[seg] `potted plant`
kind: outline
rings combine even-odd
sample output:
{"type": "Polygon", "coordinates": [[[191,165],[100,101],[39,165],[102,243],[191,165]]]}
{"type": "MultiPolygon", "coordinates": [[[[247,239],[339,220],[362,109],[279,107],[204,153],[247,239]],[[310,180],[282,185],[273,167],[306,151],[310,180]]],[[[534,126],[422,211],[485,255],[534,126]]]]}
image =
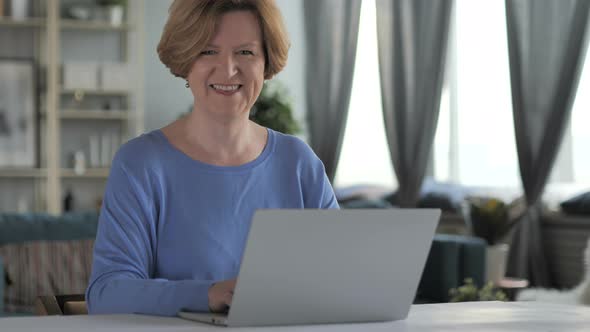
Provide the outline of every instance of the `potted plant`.
{"type": "Polygon", "coordinates": [[[105,15],[110,23],[115,26],[120,26],[123,22],[124,12],[127,2],[126,0],[97,0],[97,4],[102,7],[105,11],[105,15]]]}
{"type": "Polygon", "coordinates": [[[494,287],[493,283],[489,282],[480,289],[476,286],[471,278],[466,278],[463,285],[457,288],[454,288],[449,291],[450,298],[450,302],[457,302],[480,301],[507,301],[508,299],[507,295],[502,291],[494,287]]]}
{"type": "Polygon", "coordinates": [[[300,132],[300,127],[292,113],[292,105],[288,95],[286,87],[276,80],[271,83],[265,83],[259,97],[253,106],[250,113],[250,119],[255,122],[261,125],[282,133],[289,134],[296,134],[300,132]]]}
{"type": "Polygon", "coordinates": [[[521,197],[508,205],[496,198],[484,197],[470,197],[466,199],[467,207],[467,213],[466,220],[468,221],[472,234],[486,240],[488,244],[486,266],[486,281],[499,282],[505,275],[506,262],[509,248],[509,245],[501,242],[508,234],[520,219],[526,208],[524,201],[521,197]]]}

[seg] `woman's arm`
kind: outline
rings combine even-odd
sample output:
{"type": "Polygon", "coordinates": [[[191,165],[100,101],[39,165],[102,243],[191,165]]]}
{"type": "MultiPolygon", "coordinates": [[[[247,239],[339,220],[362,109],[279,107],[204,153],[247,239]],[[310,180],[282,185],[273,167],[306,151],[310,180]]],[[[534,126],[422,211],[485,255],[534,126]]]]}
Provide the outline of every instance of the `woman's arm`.
{"type": "Polygon", "coordinates": [[[303,173],[304,175],[303,181],[304,185],[305,208],[320,209],[339,209],[339,205],[336,198],[334,191],[327,176],[322,162],[314,155],[314,159],[312,165],[308,171],[303,173]]]}
{"type": "Polygon", "coordinates": [[[175,280],[153,279],[157,239],[157,211],[149,176],[139,176],[129,172],[121,155],[126,155],[120,152],[113,162],[102,206],[94,250],[92,275],[86,294],[89,313],[94,314],[119,313],[139,313],[161,315],[176,315],[181,308],[195,311],[208,311],[208,291],[213,282],[208,280],[175,280]]]}

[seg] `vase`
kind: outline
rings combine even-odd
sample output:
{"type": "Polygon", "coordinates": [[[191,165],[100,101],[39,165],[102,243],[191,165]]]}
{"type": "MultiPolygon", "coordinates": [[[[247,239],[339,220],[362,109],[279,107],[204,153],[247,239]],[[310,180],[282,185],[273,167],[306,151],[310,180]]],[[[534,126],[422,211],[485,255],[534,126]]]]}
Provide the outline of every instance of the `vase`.
{"type": "Polygon", "coordinates": [[[12,0],[11,3],[11,17],[15,20],[21,21],[26,19],[28,17],[29,9],[29,0],[12,0]]]}
{"type": "Polygon", "coordinates": [[[503,244],[498,244],[487,247],[486,254],[486,282],[491,282],[497,284],[505,277],[506,265],[508,255],[509,245],[501,243],[503,244]]]}
{"type": "Polygon", "coordinates": [[[112,26],[119,26],[123,23],[124,11],[124,7],[119,5],[114,5],[116,6],[108,6],[107,11],[108,20],[112,26]]]}

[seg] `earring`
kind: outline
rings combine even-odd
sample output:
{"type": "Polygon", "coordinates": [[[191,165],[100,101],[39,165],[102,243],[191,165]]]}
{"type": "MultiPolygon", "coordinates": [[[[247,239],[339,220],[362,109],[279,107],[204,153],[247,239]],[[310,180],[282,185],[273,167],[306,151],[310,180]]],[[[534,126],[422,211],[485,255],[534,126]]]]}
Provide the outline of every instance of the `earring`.
{"type": "Polygon", "coordinates": [[[188,81],[187,79],[185,86],[187,88],[191,87],[190,86],[188,81]]]}

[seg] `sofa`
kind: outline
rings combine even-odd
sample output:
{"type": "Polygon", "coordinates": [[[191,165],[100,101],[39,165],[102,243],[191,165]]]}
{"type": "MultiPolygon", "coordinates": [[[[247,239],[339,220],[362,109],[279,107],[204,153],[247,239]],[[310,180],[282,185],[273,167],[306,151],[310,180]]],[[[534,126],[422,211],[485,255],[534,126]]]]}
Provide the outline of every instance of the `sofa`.
{"type": "Polygon", "coordinates": [[[463,285],[466,278],[471,278],[477,287],[483,287],[485,280],[486,244],[485,240],[476,237],[461,235],[436,234],[433,241],[421,278],[417,293],[415,302],[420,303],[433,303],[448,302],[450,297],[449,290],[463,285]]]}
{"type": "Polygon", "coordinates": [[[6,213],[0,214],[0,272],[2,277],[0,283],[0,294],[3,301],[0,301],[0,315],[31,314],[34,310],[34,301],[37,296],[59,294],[84,293],[90,274],[93,243],[95,237],[98,219],[98,215],[95,211],[87,213],[72,213],[59,216],[33,213],[29,214],[6,213]]]}
{"type": "MultiPolygon", "coordinates": [[[[63,294],[83,294],[91,272],[92,250],[98,219],[97,213],[90,212],[53,216],[45,214],[0,214],[0,275],[4,276],[5,270],[12,285],[6,285],[4,277],[0,279],[0,297],[5,300],[0,302],[0,315],[30,314],[34,313],[34,301],[36,297],[63,294]]],[[[477,284],[483,284],[485,257],[485,243],[481,239],[463,236],[436,234],[425,267],[417,294],[416,303],[448,302],[448,289],[459,286],[466,277],[473,278],[477,284]]]]}

